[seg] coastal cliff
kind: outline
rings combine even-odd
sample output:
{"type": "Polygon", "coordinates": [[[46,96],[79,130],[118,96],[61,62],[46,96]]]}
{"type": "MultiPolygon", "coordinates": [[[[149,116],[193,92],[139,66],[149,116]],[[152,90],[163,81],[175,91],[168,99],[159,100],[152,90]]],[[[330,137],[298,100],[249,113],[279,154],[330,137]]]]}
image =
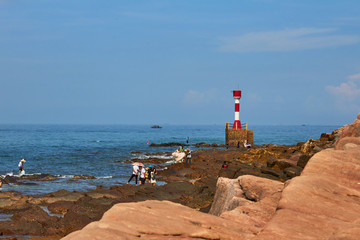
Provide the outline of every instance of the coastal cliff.
{"type": "MultiPolygon", "coordinates": [[[[100,221],[92,222],[82,229],[68,235],[62,239],[136,239],[140,237],[146,239],[284,239],[359,239],[360,233],[360,113],[353,123],[335,131],[332,147],[318,152],[309,159],[300,176],[292,178],[284,183],[270,179],[261,178],[256,176],[243,175],[233,179],[220,177],[217,182],[217,190],[209,214],[204,213],[179,204],[167,201],[150,200],[136,203],[118,203],[105,213],[100,221]]],[[[301,146],[302,152],[306,152],[310,149],[319,148],[310,141],[301,146]]],[[[278,161],[279,166],[290,161],[278,161]]],[[[298,166],[301,158],[296,161],[298,166]]]]}

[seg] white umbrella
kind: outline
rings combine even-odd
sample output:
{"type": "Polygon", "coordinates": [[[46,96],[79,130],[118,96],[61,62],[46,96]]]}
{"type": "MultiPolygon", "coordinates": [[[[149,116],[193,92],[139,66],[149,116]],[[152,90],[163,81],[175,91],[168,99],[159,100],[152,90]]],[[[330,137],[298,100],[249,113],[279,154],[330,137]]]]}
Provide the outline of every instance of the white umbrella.
{"type": "Polygon", "coordinates": [[[144,166],[144,164],[139,162],[134,162],[136,163],[132,163],[132,165],[139,166],[144,166]]]}

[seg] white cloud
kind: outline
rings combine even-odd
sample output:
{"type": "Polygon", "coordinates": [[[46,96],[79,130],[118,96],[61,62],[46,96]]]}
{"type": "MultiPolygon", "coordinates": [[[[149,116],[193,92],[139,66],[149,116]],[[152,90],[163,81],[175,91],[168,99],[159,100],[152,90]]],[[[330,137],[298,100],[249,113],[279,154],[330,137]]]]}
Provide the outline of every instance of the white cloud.
{"type": "Polygon", "coordinates": [[[345,35],[333,34],[337,29],[327,28],[299,28],[297,29],[287,29],[279,31],[257,32],[248,33],[240,36],[224,38],[222,39],[223,43],[220,47],[220,51],[237,52],[259,52],[282,51],[291,51],[309,49],[326,48],[354,44],[360,42],[360,36],[352,35],[345,35]]]}
{"type": "Polygon", "coordinates": [[[350,100],[350,101],[358,97],[360,97],[360,89],[357,83],[360,81],[353,80],[349,80],[346,82],[342,83],[338,86],[327,86],[326,89],[328,92],[337,97],[346,100],[350,100]]]}
{"type": "Polygon", "coordinates": [[[325,90],[332,95],[335,99],[335,101],[336,107],[342,110],[356,111],[360,111],[360,74],[356,74],[348,77],[349,80],[340,84],[339,86],[326,86],[325,90]]]}

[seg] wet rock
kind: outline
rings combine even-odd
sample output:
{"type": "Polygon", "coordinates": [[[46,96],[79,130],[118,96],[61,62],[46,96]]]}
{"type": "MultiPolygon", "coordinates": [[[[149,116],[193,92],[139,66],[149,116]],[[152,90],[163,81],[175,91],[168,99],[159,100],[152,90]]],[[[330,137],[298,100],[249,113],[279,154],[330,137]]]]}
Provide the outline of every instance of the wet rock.
{"type": "Polygon", "coordinates": [[[12,183],[12,184],[16,183],[19,179],[19,177],[12,176],[6,175],[5,177],[1,179],[1,180],[3,184],[7,184],[12,183]]]}
{"type": "Polygon", "coordinates": [[[58,179],[59,178],[49,174],[35,174],[33,175],[25,175],[21,176],[21,179],[25,179],[35,181],[50,181],[58,179]]]}
{"type": "Polygon", "coordinates": [[[74,175],[74,178],[73,176],[72,180],[87,179],[96,179],[96,177],[87,175],[74,175]]]}

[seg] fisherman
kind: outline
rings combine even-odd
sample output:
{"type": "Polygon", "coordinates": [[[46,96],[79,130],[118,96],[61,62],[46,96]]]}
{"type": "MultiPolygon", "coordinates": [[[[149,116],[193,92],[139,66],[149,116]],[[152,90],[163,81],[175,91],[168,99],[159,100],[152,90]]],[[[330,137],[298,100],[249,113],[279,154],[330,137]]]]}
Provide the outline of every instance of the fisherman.
{"type": "Polygon", "coordinates": [[[19,176],[21,173],[24,169],[23,170],[24,166],[24,162],[25,162],[27,161],[23,158],[24,159],[21,159],[18,165],[19,169],[19,176]]]}
{"type": "Polygon", "coordinates": [[[133,172],[127,183],[128,185],[134,176],[135,178],[135,184],[139,183],[138,182],[138,170],[139,170],[138,166],[134,165],[133,168],[133,172]]]}

